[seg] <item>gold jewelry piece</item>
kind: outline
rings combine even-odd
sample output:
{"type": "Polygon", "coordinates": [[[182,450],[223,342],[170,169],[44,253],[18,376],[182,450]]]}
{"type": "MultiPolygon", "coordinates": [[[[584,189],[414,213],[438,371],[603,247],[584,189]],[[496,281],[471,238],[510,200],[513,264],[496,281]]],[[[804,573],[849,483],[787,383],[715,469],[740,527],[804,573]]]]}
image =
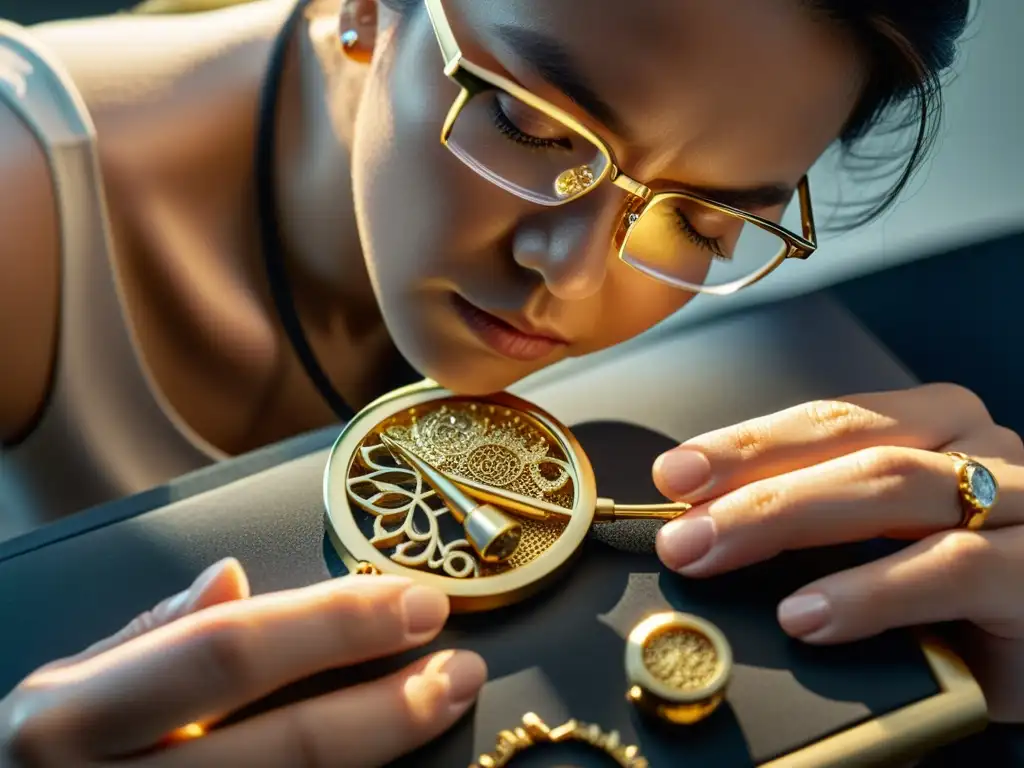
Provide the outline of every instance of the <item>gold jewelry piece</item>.
{"type": "Polygon", "coordinates": [[[626,674],[630,685],[626,698],[645,712],[674,724],[693,724],[708,717],[723,702],[733,665],[731,648],[723,633],[712,624],[696,616],[675,612],[663,612],[649,617],[636,626],[629,635],[625,655],[626,674]]]}
{"type": "Polygon", "coordinates": [[[340,33],[339,37],[339,41],[342,51],[346,57],[355,62],[363,64],[369,63],[372,59],[372,51],[371,47],[362,45],[360,36],[357,30],[353,28],[347,28],[340,33]]]}
{"type": "Polygon", "coordinates": [[[992,472],[982,464],[959,452],[946,452],[954,461],[954,465],[959,481],[959,491],[963,516],[959,526],[971,530],[978,530],[983,527],[991,510],[998,500],[999,486],[992,472]]]}
{"type": "Polygon", "coordinates": [[[570,742],[582,743],[603,752],[622,768],[649,768],[649,763],[639,752],[639,748],[634,745],[628,746],[621,744],[619,734],[615,731],[607,733],[595,725],[588,725],[572,720],[552,729],[537,715],[531,712],[524,715],[521,726],[498,734],[495,751],[481,756],[470,768],[503,768],[511,764],[514,759],[528,749],[543,745],[570,742]]]}
{"type": "Polygon", "coordinates": [[[457,397],[430,381],[393,391],[367,406],[348,423],[333,447],[325,472],[324,487],[328,534],[349,571],[388,573],[413,577],[448,594],[454,611],[488,610],[521,600],[549,583],[579,550],[592,524],[625,519],[669,520],[690,509],[687,504],[619,505],[609,499],[598,499],[591,463],[570,430],[536,405],[505,393],[484,397],[457,397]]]}
{"type": "Polygon", "coordinates": [[[380,440],[396,458],[400,458],[413,470],[418,473],[445,505],[453,518],[463,526],[467,540],[481,559],[489,563],[504,562],[515,553],[521,539],[521,525],[490,504],[477,503],[446,475],[435,468],[421,457],[409,446],[401,444],[385,434],[380,434],[380,440]]]}

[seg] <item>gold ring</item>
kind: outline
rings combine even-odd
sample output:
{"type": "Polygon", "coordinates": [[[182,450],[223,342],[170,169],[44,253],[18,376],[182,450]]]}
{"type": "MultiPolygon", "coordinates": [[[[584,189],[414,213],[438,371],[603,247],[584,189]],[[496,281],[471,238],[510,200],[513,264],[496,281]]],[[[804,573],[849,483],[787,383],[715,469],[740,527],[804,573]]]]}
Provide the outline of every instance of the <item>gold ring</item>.
{"type": "Polygon", "coordinates": [[[606,732],[595,725],[586,724],[571,720],[555,728],[551,728],[537,715],[531,712],[523,716],[521,726],[498,733],[495,751],[480,756],[469,768],[505,768],[518,756],[529,749],[547,744],[575,742],[589,746],[607,755],[621,768],[649,768],[649,763],[639,752],[639,748],[634,745],[622,745],[617,731],[606,732]]]}
{"type": "Polygon", "coordinates": [[[663,612],[649,617],[636,626],[629,635],[625,655],[625,666],[629,687],[626,698],[644,711],[670,723],[684,726],[697,723],[712,714],[724,700],[733,665],[731,648],[724,634],[711,623],[696,616],[675,612],[663,612]]]}
{"type": "Polygon", "coordinates": [[[999,488],[998,483],[994,475],[988,468],[965,454],[958,452],[945,452],[953,461],[959,484],[958,489],[961,501],[962,515],[959,527],[971,530],[978,530],[983,527],[991,510],[998,500],[999,488]]]}

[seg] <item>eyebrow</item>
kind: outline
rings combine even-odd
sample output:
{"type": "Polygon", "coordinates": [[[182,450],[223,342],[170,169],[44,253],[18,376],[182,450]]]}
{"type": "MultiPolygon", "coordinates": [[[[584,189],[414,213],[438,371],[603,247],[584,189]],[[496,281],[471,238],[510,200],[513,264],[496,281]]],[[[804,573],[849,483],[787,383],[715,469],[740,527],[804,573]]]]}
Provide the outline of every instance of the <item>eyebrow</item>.
{"type": "Polygon", "coordinates": [[[772,183],[748,187],[717,187],[688,185],[684,188],[688,191],[716,202],[747,212],[775,207],[789,203],[796,191],[794,187],[784,183],[772,183]]]}
{"type": "Polygon", "coordinates": [[[557,89],[596,120],[623,138],[628,135],[624,122],[618,112],[596,93],[576,66],[567,51],[556,41],[538,32],[507,25],[497,25],[495,29],[496,36],[521,58],[544,80],[557,89]]]}
{"type": "MultiPolygon", "coordinates": [[[[619,113],[604,99],[596,93],[576,66],[570,54],[555,40],[538,32],[510,25],[496,25],[495,35],[544,80],[557,89],[593,118],[623,138],[628,138],[630,133],[619,113]]],[[[795,193],[795,187],[785,183],[770,183],[748,187],[685,186],[686,190],[719,203],[744,211],[772,208],[788,203],[795,193]]]]}

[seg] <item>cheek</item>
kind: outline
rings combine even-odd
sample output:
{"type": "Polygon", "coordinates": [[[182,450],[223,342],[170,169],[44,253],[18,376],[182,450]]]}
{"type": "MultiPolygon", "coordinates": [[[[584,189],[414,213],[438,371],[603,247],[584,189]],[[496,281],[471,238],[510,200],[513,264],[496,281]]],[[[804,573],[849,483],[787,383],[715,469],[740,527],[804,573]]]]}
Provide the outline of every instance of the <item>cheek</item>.
{"type": "Polygon", "coordinates": [[[647,331],[678,311],[693,298],[692,294],[661,284],[639,273],[627,265],[617,262],[611,270],[601,297],[603,307],[600,315],[601,319],[593,341],[593,348],[587,351],[597,351],[631,339],[647,331]]]}
{"type": "Polygon", "coordinates": [[[444,77],[435,43],[417,29],[413,29],[390,43],[382,58],[391,59],[389,67],[376,64],[361,101],[353,145],[353,181],[356,212],[365,255],[380,301],[398,292],[407,293],[428,282],[448,281],[460,266],[502,237],[515,213],[509,207],[509,196],[485,181],[463,165],[439,142],[442,123],[459,90],[444,77]]]}

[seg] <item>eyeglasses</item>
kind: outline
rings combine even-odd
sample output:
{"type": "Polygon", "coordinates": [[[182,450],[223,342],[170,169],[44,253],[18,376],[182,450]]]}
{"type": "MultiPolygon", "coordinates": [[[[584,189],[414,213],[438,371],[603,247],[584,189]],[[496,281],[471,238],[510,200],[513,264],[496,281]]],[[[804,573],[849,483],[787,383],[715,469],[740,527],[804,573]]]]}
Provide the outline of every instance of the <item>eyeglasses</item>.
{"type": "Polygon", "coordinates": [[[775,222],[685,190],[654,190],[620,171],[609,145],[571,115],[510,80],[464,59],[440,0],[424,0],[444,61],[444,74],[462,89],[445,118],[440,142],[477,174],[520,198],[545,206],[566,205],[590,193],[607,179],[628,195],[613,241],[621,260],[648,276],[684,290],[720,295],[729,295],[764,278],[788,258],[807,259],[817,248],[808,181],[805,175],[796,189],[803,235],[798,235],[775,222]]]}

